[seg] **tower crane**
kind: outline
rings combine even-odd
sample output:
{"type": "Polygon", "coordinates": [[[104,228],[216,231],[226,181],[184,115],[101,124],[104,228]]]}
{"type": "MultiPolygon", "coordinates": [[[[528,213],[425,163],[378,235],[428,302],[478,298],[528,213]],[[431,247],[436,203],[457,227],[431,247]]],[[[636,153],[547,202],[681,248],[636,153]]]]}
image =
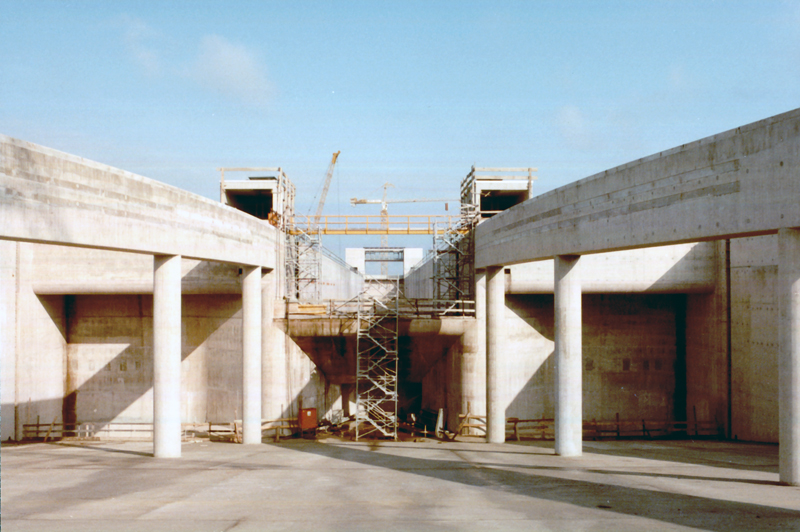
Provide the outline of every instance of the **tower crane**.
{"type": "Polygon", "coordinates": [[[331,161],[327,170],[323,188],[314,218],[310,225],[311,230],[314,231],[318,228],[321,215],[332,178],[333,173],[340,151],[333,153],[331,161]]]}
{"type": "MultiPolygon", "coordinates": [[[[387,188],[395,186],[390,183],[386,183],[382,186],[383,190],[383,195],[382,199],[365,199],[351,198],[350,202],[353,206],[361,204],[381,204],[381,218],[382,224],[387,231],[381,235],[381,247],[388,247],[388,229],[389,225],[388,208],[388,203],[404,203],[427,202],[446,202],[452,200],[447,198],[443,199],[426,199],[386,200],[387,188]]],[[[382,275],[388,275],[388,264],[384,262],[381,265],[382,275]]]]}

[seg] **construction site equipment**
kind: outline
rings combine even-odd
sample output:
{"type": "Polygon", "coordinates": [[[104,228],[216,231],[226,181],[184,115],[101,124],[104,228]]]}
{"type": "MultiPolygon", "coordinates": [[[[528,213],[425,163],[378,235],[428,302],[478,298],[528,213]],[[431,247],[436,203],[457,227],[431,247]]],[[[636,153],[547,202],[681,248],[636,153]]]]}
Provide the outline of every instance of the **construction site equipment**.
{"type": "MultiPolygon", "coordinates": [[[[365,199],[351,198],[351,205],[368,204],[381,204],[381,222],[386,231],[381,233],[381,247],[388,247],[389,222],[388,207],[388,203],[405,203],[428,202],[445,202],[451,200],[445,199],[420,199],[398,200],[387,200],[387,188],[395,186],[390,183],[386,183],[382,185],[383,191],[383,196],[381,200],[373,199],[365,199]]],[[[388,263],[384,262],[381,265],[381,273],[384,277],[388,275],[388,263]]]]}
{"type": "Polygon", "coordinates": [[[321,272],[321,244],[319,231],[315,232],[305,232],[287,233],[286,259],[287,273],[287,295],[292,299],[298,300],[315,301],[319,299],[318,282],[321,272]]]}
{"type": "Polygon", "coordinates": [[[461,205],[473,205],[482,219],[490,217],[496,214],[532,197],[533,181],[538,178],[534,174],[538,168],[503,168],[477,167],[473,166],[461,184],[461,205]]]}
{"type": "Polygon", "coordinates": [[[433,250],[433,273],[434,299],[446,301],[474,301],[474,256],[475,252],[474,237],[474,230],[480,220],[478,211],[474,205],[462,204],[460,217],[455,225],[444,227],[434,232],[433,250]]]}
{"type": "Polygon", "coordinates": [[[371,435],[397,439],[398,415],[397,411],[398,397],[397,385],[398,369],[399,323],[399,295],[396,289],[391,298],[367,297],[364,293],[359,298],[357,321],[356,424],[356,440],[371,435]]]}
{"type": "Polygon", "coordinates": [[[280,167],[230,167],[217,169],[221,172],[220,189],[220,199],[222,203],[229,205],[261,219],[266,220],[283,231],[286,227],[285,221],[293,218],[296,191],[294,186],[280,167]],[[226,172],[245,172],[250,174],[249,180],[225,180],[226,172]]]}
{"type": "MultiPolygon", "coordinates": [[[[460,215],[390,215],[386,216],[372,215],[323,215],[320,219],[317,229],[321,235],[432,235],[437,231],[456,227],[462,219],[460,215]]],[[[292,234],[308,233],[312,232],[313,220],[308,216],[295,215],[288,223],[287,233],[292,234]]]]}
{"type": "Polygon", "coordinates": [[[338,158],[340,151],[338,151],[333,154],[331,161],[327,170],[323,188],[321,193],[320,198],[313,221],[312,232],[319,224],[319,219],[322,213],[333,174],[334,168],[338,158]]]}

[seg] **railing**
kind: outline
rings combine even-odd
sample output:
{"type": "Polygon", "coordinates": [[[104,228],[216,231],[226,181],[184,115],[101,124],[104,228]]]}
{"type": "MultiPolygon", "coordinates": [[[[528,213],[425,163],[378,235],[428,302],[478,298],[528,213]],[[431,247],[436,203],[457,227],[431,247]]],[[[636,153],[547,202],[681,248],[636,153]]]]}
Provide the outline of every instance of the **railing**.
{"type": "Polygon", "coordinates": [[[462,216],[438,215],[328,215],[320,216],[318,221],[316,216],[295,215],[288,221],[287,230],[290,234],[308,233],[313,227],[323,235],[428,235],[443,231],[456,230],[462,216]]]}
{"type": "MultiPolygon", "coordinates": [[[[399,305],[399,318],[424,318],[455,317],[459,316],[468,317],[475,315],[475,302],[471,300],[448,300],[405,298],[400,298],[399,305]]],[[[295,318],[302,316],[322,318],[345,318],[355,316],[358,312],[358,298],[347,300],[327,300],[323,302],[298,302],[289,304],[289,318],[295,318]]]]}

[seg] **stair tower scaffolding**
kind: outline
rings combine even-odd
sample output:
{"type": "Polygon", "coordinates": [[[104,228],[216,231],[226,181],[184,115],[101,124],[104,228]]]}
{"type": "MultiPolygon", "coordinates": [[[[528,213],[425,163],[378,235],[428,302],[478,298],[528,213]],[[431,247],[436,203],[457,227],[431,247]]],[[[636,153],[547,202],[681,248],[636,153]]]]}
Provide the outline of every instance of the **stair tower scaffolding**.
{"type": "Polygon", "coordinates": [[[397,388],[399,332],[399,291],[395,288],[392,298],[369,297],[363,293],[359,298],[358,310],[356,392],[356,440],[369,436],[397,439],[398,411],[398,392],[397,388]]]}
{"type": "Polygon", "coordinates": [[[435,231],[433,248],[434,254],[434,299],[442,301],[474,301],[475,284],[474,261],[475,252],[474,229],[482,221],[529,198],[531,194],[536,168],[477,168],[473,166],[461,184],[461,215],[457,224],[450,228],[435,231]]]}

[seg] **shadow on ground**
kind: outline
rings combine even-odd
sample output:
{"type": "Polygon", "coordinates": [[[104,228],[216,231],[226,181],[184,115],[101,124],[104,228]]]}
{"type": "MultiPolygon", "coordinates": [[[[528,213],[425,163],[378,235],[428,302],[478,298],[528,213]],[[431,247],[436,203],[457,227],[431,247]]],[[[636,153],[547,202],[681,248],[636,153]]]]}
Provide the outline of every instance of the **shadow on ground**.
{"type": "MultiPolygon", "coordinates": [[[[772,530],[800,530],[800,512],[776,507],[675,493],[620,486],[611,483],[595,482],[555,477],[552,473],[559,470],[572,473],[578,471],[579,467],[540,467],[503,463],[474,463],[400,456],[377,451],[374,445],[367,448],[350,444],[328,444],[299,445],[293,448],[299,451],[374,467],[385,468],[485,489],[517,494],[541,500],[562,503],[626,515],[643,517],[677,525],[712,531],[749,530],[768,528],[772,530]],[[551,474],[536,474],[538,470],[551,474]]],[[[618,475],[620,471],[594,471],[585,468],[585,472],[618,475]]],[[[623,472],[623,475],[651,476],[649,473],[623,472]]],[[[704,478],[691,477],[686,479],[699,482],[704,478]]],[[[735,479],[740,482],[753,483],[751,479],[735,479]]],[[[680,475],[656,475],[682,479],[680,475]]],[[[730,481],[733,479],[711,478],[715,481],[730,481]]],[[[542,515],[529,515],[534,520],[542,515]]],[[[505,451],[495,451],[502,456],[505,451]]]]}

